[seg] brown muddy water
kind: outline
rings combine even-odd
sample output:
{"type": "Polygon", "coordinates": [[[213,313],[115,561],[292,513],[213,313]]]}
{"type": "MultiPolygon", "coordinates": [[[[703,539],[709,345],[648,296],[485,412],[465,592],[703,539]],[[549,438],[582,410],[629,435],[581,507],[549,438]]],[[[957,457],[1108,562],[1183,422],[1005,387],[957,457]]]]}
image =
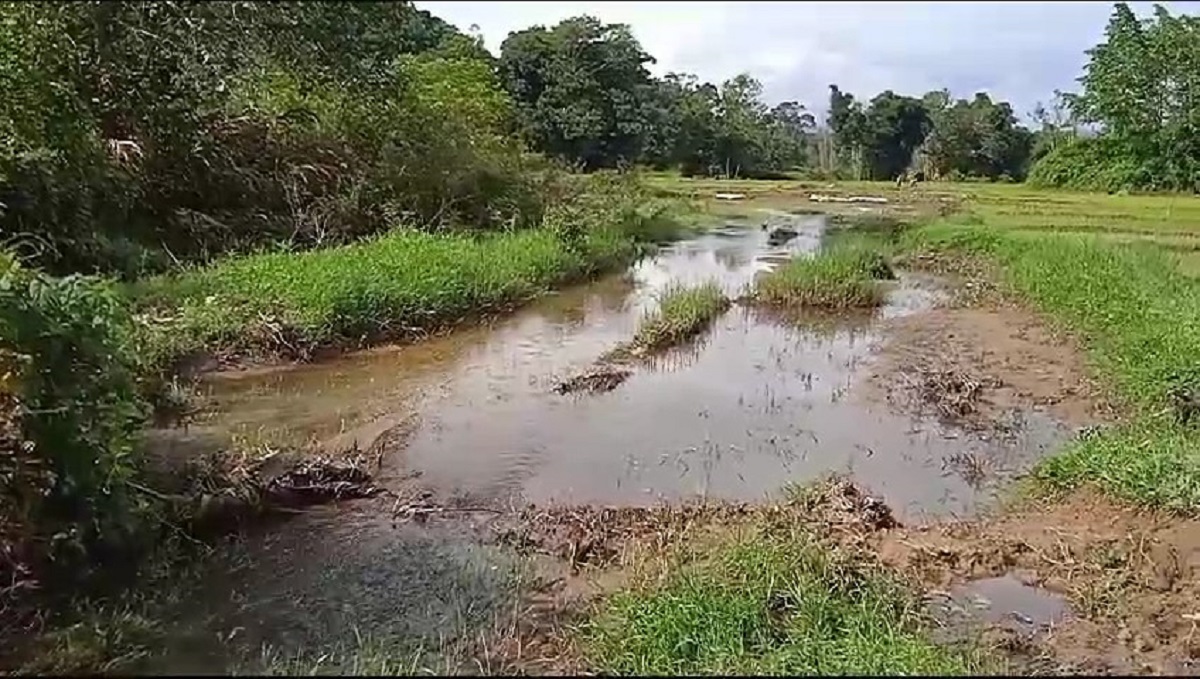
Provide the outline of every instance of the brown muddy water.
{"type": "MultiPolygon", "coordinates": [[[[928,310],[943,294],[937,280],[903,273],[877,314],[857,318],[775,317],[735,304],[701,339],[635,367],[633,376],[609,393],[560,395],[553,390],[558,381],[587,370],[600,355],[632,336],[640,316],[656,305],[656,295],[670,282],[718,281],[732,297],[780,262],[818,249],[827,230],[824,217],[765,211],[757,220],[733,223],[663,249],[624,273],[550,296],[505,319],[410,346],[381,348],[322,363],[214,376],[206,382],[208,414],[187,429],[155,433],[160,444],[184,453],[236,439],[285,444],[309,442],[332,448],[370,445],[389,431],[405,428],[408,442],[384,448],[382,483],[419,473],[421,485],[479,506],[502,507],[526,503],[592,503],[633,505],[698,498],[759,500],[788,484],[840,472],[883,498],[902,521],[971,513],[990,500],[1000,481],[1023,469],[1070,437],[1070,430],[1041,413],[1016,411],[1003,432],[967,432],[899,412],[855,392],[855,385],[882,338],[879,319],[928,310]],[[759,223],[790,224],[800,235],[775,247],[759,223]],[[966,458],[985,458],[990,475],[981,480],[955,463],[966,458]]],[[[269,644],[283,653],[381,635],[437,641],[441,629],[476,630],[510,602],[512,572],[505,555],[457,533],[438,534],[414,525],[396,526],[368,502],[356,508],[321,508],[258,537],[249,537],[218,558],[220,574],[182,616],[178,647],[152,669],[163,671],[221,671],[226,661],[208,651],[215,636],[239,635],[248,648],[269,644]]]]}

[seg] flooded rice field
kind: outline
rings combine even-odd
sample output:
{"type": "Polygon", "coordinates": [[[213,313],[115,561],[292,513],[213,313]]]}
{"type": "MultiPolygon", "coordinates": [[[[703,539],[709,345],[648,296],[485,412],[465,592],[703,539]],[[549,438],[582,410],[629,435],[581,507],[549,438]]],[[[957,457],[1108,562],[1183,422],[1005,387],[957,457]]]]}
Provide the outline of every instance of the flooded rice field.
{"type": "MultiPolygon", "coordinates": [[[[471,520],[532,503],[638,506],[700,498],[757,501],[785,487],[839,472],[882,498],[902,522],[966,515],[988,504],[1000,484],[1070,438],[1072,430],[1045,410],[1009,408],[990,428],[965,428],[904,408],[863,386],[893,324],[931,311],[948,297],[941,280],[902,271],[883,309],[854,317],[778,316],[736,304],[696,341],[630,366],[629,378],[606,393],[557,393],[556,384],[588,370],[606,352],[632,336],[639,320],[669,283],[717,281],[731,298],[741,295],[758,274],[820,247],[827,228],[824,216],[763,212],[758,219],[725,226],[664,248],[624,273],[549,296],[504,319],[407,346],[378,348],[315,364],[214,375],[205,382],[207,412],[188,428],[155,432],[161,446],[185,454],[234,442],[378,451],[382,465],[378,480],[383,486],[417,478],[425,494],[454,499],[462,522],[396,523],[391,497],[317,508],[238,541],[217,558],[216,574],[178,617],[177,647],[151,664],[154,671],[211,671],[230,662],[224,655],[231,635],[246,647],[294,654],[319,639],[324,646],[389,636],[444,646],[446,628],[465,639],[491,624],[517,600],[511,554],[477,539],[471,520]],[[797,233],[784,242],[771,230],[782,223],[797,233]]],[[[875,380],[901,379],[900,372],[886,372],[875,380]]]]}
{"type": "Polygon", "coordinates": [[[629,505],[690,498],[756,500],[790,482],[803,482],[831,472],[845,473],[883,497],[902,518],[966,513],[987,500],[993,481],[1027,465],[1070,433],[1041,412],[1017,413],[1022,422],[1004,435],[965,432],[904,413],[854,389],[882,339],[879,320],[927,311],[942,295],[936,280],[904,274],[875,318],[781,318],[737,304],[719,319],[709,334],[636,367],[630,379],[606,394],[558,394],[556,382],[587,370],[597,357],[632,335],[640,316],[655,305],[656,295],[672,281],[719,281],[730,296],[738,296],[755,276],[785,259],[818,248],[825,228],[822,216],[790,217],[799,235],[785,245],[770,245],[768,232],[753,224],[728,226],[669,247],[621,275],[551,296],[507,319],[410,346],[379,349],[316,364],[215,377],[208,382],[209,414],[174,442],[181,446],[206,441],[215,446],[227,438],[279,443],[317,442],[328,448],[382,446],[384,454],[383,481],[391,475],[420,474],[423,485],[486,503],[597,503],[629,505]],[[988,460],[988,479],[958,473],[954,462],[967,456],[988,460]]]}

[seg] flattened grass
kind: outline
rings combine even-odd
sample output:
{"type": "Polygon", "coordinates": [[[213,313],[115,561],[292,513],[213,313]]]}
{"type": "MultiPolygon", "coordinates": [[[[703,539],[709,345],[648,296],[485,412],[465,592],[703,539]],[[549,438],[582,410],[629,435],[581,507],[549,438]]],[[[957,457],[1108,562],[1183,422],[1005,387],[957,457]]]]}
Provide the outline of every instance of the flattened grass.
{"type": "Polygon", "coordinates": [[[664,563],[659,572],[606,599],[582,633],[589,662],[600,672],[631,675],[762,674],[820,675],[843,674],[875,675],[886,674],[956,675],[984,671],[982,657],[966,649],[937,645],[926,636],[918,600],[897,581],[880,570],[855,561],[796,531],[788,536],[754,535],[730,540],[715,547],[698,561],[664,563]]]}
{"type": "Polygon", "coordinates": [[[692,286],[676,283],[670,285],[660,293],[658,309],[648,314],[642,318],[632,340],[624,350],[649,353],[662,350],[685,341],[703,332],[731,303],[716,282],[711,281],[692,286]]]}

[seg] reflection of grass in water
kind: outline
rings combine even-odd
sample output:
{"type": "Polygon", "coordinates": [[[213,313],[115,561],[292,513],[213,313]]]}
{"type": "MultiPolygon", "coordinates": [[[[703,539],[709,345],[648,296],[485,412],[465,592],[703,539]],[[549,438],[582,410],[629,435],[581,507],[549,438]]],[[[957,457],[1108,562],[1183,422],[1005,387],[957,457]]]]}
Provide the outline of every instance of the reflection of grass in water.
{"type": "Polygon", "coordinates": [[[938,646],[924,636],[917,600],[894,580],[874,568],[817,544],[811,537],[796,529],[789,535],[758,535],[728,538],[697,552],[699,556],[689,561],[682,552],[663,555],[651,562],[632,587],[609,598],[585,630],[585,644],[593,664],[601,671],[622,674],[959,674],[983,669],[981,656],[963,649],[938,646]]]}

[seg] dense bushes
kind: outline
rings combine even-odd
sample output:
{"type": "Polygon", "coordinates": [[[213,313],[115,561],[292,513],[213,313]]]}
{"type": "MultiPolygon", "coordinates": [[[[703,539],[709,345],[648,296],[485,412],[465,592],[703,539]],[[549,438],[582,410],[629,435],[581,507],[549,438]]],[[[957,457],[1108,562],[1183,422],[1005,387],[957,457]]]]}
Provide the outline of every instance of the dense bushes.
{"type": "Polygon", "coordinates": [[[1102,138],[1079,138],[1058,144],[1034,165],[1027,182],[1032,185],[1042,187],[1053,187],[1058,186],[1086,190],[1113,192],[1131,188],[1153,186],[1154,178],[1146,169],[1140,168],[1134,159],[1121,153],[1119,147],[1110,140],[1102,138]]]}
{"type": "Polygon", "coordinates": [[[144,412],[135,384],[136,368],[129,319],[120,297],[108,284],[75,276],[57,279],[24,269],[6,257],[0,264],[0,338],[3,380],[3,430],[0,434],[0,475],[3,479],[3,509],[0,520],[4,551],[0,556],[0,574],[16,587],[5,587],[5,596],[17,594],[24,579],[50,568],[60,577],[80,578],[106,562],[108,555],[126,552],[139,526],[139,498],[133,497],[128,483],[138,469],[134,443],[144,412]]]}
{"type": "Polygon", "coordinates": [[[350,241],[403,222],[432,229],[458,224],[490,229],[539,223],[543,206],[539,173],[509,134],[511,106],[497,83],[485,52],[472,40],[407,3],[358,3],[351,9],[326,3],[161,2],[152,4],[83,2],[58,5],[16,3],[0,6],[0,80],[0,228],[8,245],[54,272],[90,271],[118,273],[126,277],[276,243],[299,247],[350,241]]]}

